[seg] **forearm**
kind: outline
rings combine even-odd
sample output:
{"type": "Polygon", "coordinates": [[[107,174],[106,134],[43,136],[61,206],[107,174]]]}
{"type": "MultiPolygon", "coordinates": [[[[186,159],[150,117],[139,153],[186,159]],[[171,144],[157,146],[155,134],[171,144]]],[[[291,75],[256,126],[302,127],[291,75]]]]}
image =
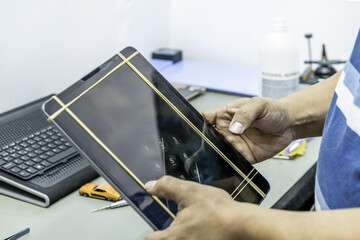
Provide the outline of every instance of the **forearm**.
{"type": "Polygon", "coordinates": [[[341,71],[326,80],[293,94],[279,100],[284,103],[288,109],[290,115],[292,132],[295,138],[300,138],[317,136],[321,136],[327,112],[329,108],[334,92],[336,85],[341,73],[341,71]]]}
{"type": "Polygon", "coordinates": [[[254,205],[246,208],[238,208],[238,213],[234,215],[234,239],[310,239],[308,240],[315,239],[319,240],[324,239],[357,239],[360,235],[360,228],[358,227],[360,224],[360,208],[347,209],[318,212],[300,212],[268,209],[260,207],[254,205]],[[240,217],[238,216],[246,216],[244,222],[236,221],[240,217]]]}

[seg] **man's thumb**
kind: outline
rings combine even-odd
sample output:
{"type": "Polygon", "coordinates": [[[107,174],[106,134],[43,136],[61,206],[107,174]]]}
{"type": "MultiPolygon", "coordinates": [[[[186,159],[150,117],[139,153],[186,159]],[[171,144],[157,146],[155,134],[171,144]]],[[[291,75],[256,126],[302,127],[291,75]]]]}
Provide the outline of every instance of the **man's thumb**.
{"type": "Polygon", "coordinates": [[[249,128],[254,121],[259,118],[264,114],[265,106],[266,108],[266,103],[265,99],[256,97],[251,99],[246,103],[239,108],[235,113],[229,126],[229,130],[233,133],[236,134],[242,134],[245,130],[249,128]]]}

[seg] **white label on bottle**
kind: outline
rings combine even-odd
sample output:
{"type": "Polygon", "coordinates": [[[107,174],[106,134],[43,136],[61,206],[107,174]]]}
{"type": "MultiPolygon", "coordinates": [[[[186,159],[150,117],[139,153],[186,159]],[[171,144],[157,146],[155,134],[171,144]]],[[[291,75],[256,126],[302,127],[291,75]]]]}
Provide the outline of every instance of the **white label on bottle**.
{"type": "Polygon", "coordinates": [[[278,74],[274,74],[270,75],[266,74],[262,74],[261,85],[262,83],[262,96],[264,97],[268,97],[274,99],[278,99],[286,96],[298,90],[298,86],[299,82],[298,73],[294,74],[283,74],[285,75],[278,74]],[[290,78],[288,77],[291,76],[290,78]]]}

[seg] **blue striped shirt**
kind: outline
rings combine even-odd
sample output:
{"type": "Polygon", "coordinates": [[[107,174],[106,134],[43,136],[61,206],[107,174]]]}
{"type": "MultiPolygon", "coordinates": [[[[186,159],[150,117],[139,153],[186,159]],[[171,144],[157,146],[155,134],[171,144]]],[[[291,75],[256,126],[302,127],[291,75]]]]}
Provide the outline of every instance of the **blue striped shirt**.
{"type": "Polygon", "coordinates": [[[317,168],[317,172],[315,188],[315,205],[317,210],[321,210],[356,207],[360,207],[360,72],[360,31],[350,58],[347,62],[337,84],[333,98],[329,109],[324,127],[317,168]]]}

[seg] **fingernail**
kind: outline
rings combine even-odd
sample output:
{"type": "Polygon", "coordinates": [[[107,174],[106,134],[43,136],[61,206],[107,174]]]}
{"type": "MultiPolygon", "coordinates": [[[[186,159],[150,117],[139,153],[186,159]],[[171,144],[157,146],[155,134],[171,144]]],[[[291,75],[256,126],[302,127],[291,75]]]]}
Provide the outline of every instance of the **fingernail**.
{"type": "Polygon", "coordinates": [[[156,182],[157,181],[150,181],[146,183],[145,186],[146,190],[149,190],[155,186],[156,182]]]}
{"type": "Polygon", "coordinates": [[[241,134],[243,129],[243,125],[239,122],[235,122],[231,124],[229,130],[233,133],[237,134],[241,134]]]}

